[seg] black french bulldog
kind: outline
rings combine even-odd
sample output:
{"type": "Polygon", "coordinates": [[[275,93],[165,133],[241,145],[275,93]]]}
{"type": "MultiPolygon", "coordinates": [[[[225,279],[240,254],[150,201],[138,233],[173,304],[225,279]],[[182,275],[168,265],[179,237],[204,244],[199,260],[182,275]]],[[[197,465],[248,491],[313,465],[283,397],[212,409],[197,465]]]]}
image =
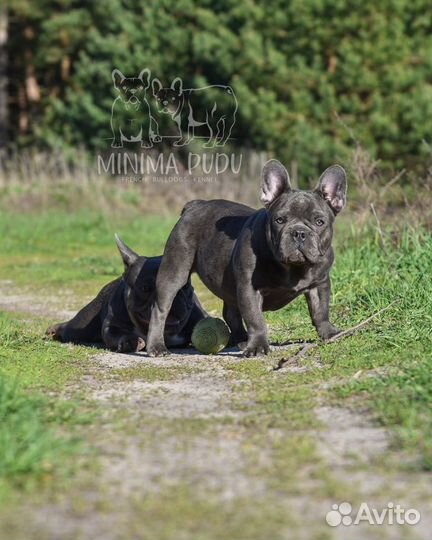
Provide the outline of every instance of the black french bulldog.
{"type": "Polygon", "coordinates": [[[167,242],[156,282],[156,298],[151,317],[146,351],[152,356],[164,355],[167,351],[163,336],[165,321],[177,291],[189,281],[191,272],[196,272],[208,288],[224,301],[223,315],[232,333],[232,343],[239,343],[247,357],[269,352],[266,324],[262,312],[280,309],[301,294],[305,294],[313,323],[321,339],[327,339],[340,332],[329,320],[330,279],[329,274],[335,256],[331,245],[334,219],[345,205],[347,184],[345,170],[337,164],[329,168],[321,175],[317,188],[313,191],[294,190],[290,186],[288,173],[280,162],[272,160],[264,165],[260,198],[266,207],[258,211],[244,205],[223,200],[193,201],[186,205],[167,242]],[[242,323],[246,323],[247,333],[242,323]]]}
{"type": "MultiPolygon", "coordinates": [[[[51,326],[45,333],[54,339],[62,342],[83,343],[91,343],[102,342],[108,349],[123,353],[144,350],[152,304],[154,300],[156,276],[161,262],[161,257],[141,257],[132,250],[116,235],[116,242],[125,266],[125,271],[123,276],[107,284],[91,302],[83,308],[69,321],[51,326]]],[[[196,323],[207,315],[201,306],[189,279],[177,292],[167,318],[164,333],[167,344],[172,347],[186,346],[190,344],[192,331],[196,323]]]]}

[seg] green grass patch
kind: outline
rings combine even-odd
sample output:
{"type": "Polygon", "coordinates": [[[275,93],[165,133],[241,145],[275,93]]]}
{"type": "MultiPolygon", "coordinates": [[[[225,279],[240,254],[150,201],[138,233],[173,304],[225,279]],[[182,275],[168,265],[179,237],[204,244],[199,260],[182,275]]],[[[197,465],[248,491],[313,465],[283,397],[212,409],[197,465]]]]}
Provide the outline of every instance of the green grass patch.
{"type": "Polygon", "coordinates": [[[80,442],[73,434],[72,425],[85,421],[84,417],[77,415],[76,407],[72,404],[59,403],[37,394],[29,394],[19,387],[18,382],[0,374],[0,501],[4,498],[13,486],[27,489],[32,486],[48,485],[65,474],[72,472],[72,462],[70,458],[80,450],[80,442]],[[58,429],[68,424],[68,434],[59,434],[58,429]]]}
{"type": "Polygon", "coordinates": [[[55,295],[55,290],[65,286],[76,293],[89,294],[97,293],[99,287],[123,272],[123,266],[115,245],[114,236],[115,231],[137,252],[149,256],[160,255],[169,232],[177,218],[163,219],[152,216],[132,219],[117,217],[111,221],[101,214],[97,214],[87,211],[69,214],[54,212],[29,216],[25,215],[2,213],[0,217],[0,232],[2,239],[0,267],[0,279],[13,279],[17,284],[29,285],[35,290],[51,291],[55,295]]]}
{"type": "MultiPolygon", "coordinates": [[[[218,424],[233,422],[265,442],[268,430],[274,428],[292,434],[286,441],[296,464],[309,463],[313,460],[313,450],[308,450],[311,441],[303,438],[302,431],[320,429],[312,412],[319,399],[342,401],[353,396],[364,398],[383,424],[392,427],[394,446],[420,454],[419,467],[431,469],[432,422],[430,366],[432,345],[432,281],[428,278],[432,273],[432,237],[427,230],[407,230],[396,238],[386,231],[386,249],[382,249],[381,240],[372,229],[353,227],[341,217],[336,237],[336,262],[333,270],[332,321],[343,329],[352,326],[394,301],[398,301],[359,333],[333,344],[321,345],[299,364],[310,368],[307,372],[269,373],[269,359],[240,359],[235,362],[220,360],[235,385],[239,419],[221,420],[218,424]],[[323,368],[314,367],[313,358],[320,356],[323,368]],[[323,382],[335,382],[335,386],[323,386],[323,382]],[[365,374],[353,379],[357,372],[365,374]]],[[[49,297],[66,288],[74,294],[74,301],[79,306],[85,297],[96,294],[103,284],[122,273],[122,265],[112,235],[117,231],[132,248],[146,255],[160,254],[176,217],[163,219],[152,216],[115,218],[109,221],[99,214],[84,211],[76,214],[55,213],[24,216],[3,214],[0,218],[0,229],[4,240],[1,247],[0,279],[10,279],[31,292],[49,297]]],[[[95,351],[84,347],[69,347],[45,340],[42,336],[46,320],[42,317],[31,324],[3,315],[0,319],[0,331],[3,339],[0,348],[0,372],[18,380],[23,388],[58,390],[85,371],[87,356],[95,351]]],[[[316,339],[304,299],[300,298],[285,308],[266,315],[272,340],[281,342],[290,339],[316,339]]],[[[170,380],[189,372],[141,365],[133,368],[113,370],[113,376],[121,380],[170,380]]],[[[221,316],[221,304],[194,277],[194,283],[205,306],[214,315],[221,316]]],[[[289,456],[278,450],[280,468],[289,456]]],[[[213,421],[207,420],[196,429],[206,429],[213,421]]],[[[276,364],[279,353],[274,353],[272,359],[276,364]]]]}
{"type": "Polygon", "coordinates": [[[1,376],[0,381],[0,474],[2,478],[22,475],[31,472],[40,474],[52,470],[52,463],[58,460],[59,449],[63,451],[66,447],[61,439],[57,439],[47,427],[53,420],[53,416],[49,414],[49,408],[48,401],[40,396],[28,395],[17,387],[17,383],[1,376]]]}
{"type": "Polygon", "coordinates": [[[40,336],[40,329],[37,323],[35,328],[29,329],[29,324],[4,313],[0,314],[0,499],[4,498],[11,488],[18,487],[27,489],[33,486],[50,485],[73,470],[73,457],[81,449],[75,427],[91,422],[92,416],[75,400],[62,400],[58,395],[65,385],[76,380],[86,367],[87,350],[79,347],[69,348],[56,343],[47,341],[40,336]],[[45,396],[47,391],[51,391],[49,397],[45,396]]]}
{"type": "Polygon", "coordinates": [[[20,386],[27,388],[50,390],[60,390],[67,384],[77,379],[87,366],[86,360],[93,349],[62,344],[47,339],[44,335],[45,323],[41,321],[30,324],[9,314],[0,313],[0,333],[1,337],[0,350],[0,373],[19,380],[20,386]]]}
{"type": "Polygon", "coordinates": [[[323,346],[320,351],[321,358],[329,368],[331,376],[347,377],[346,383],[335,386],[334,393],[337,397],[362,396],[374,409],[382,423],[393,428],[395,446],[421,455],[419,466],[430,470],[432,466],[432,293],[432,281],[428,278],[432,273],[432,237],[428,231],[415,231],[407,229],[385,252],[371,233],[361,238],[353,237],[351,243],[346,241],[335,268],[334,277],[334,297],[336,320],[342,327],[351,326],[396,300],[395,304],[360,333],[335,344],[323,346]],[[358,379],[351,378],[354,373],[359,373],[358,379]]]}

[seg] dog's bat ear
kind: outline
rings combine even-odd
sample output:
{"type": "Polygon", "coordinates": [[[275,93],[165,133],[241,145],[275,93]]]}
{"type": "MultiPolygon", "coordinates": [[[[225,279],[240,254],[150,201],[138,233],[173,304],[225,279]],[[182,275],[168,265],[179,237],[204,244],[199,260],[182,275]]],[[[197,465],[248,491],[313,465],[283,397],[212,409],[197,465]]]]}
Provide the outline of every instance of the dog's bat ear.
{"type": "Polygon", "coordinates": [[[130,267],[134,263],[139,259],[139,255],[126,245],[116,233],[115,235],[116,243],[123,261],[126,268],[130,267]]]}
{"type": "Polygon", "coordinates": [[[116,69],[115,68],[112,72],[112,79],[114,84],[114,88],[119,89],[120,84],[122,83],[125,78],[125,77],[121,72],[120,70],[116,69]]]}
{"type": "Polygon", "coordinates": [[[346,203],[347,181],[346,171],[339,165],[333,165],[325,170],[321,176],[316,191],[323,197],[334,213],[336,215],[342,210],[346,203]]]}
{"type": "Polygon", "coordinates": [[[284,166],[277,160],[272,159],[266,162],[263,169],[261,188],[261,200],[266,207],[270,206],[281,194],[289,192],[291,189],[289,175],[284,166]]]}
{"type": "Polygon", "coordinates": [[[172,82],[171,85],[171,89],[177,92],[178,96],[179,95],[182,93],[183,87],[182,79],[180,77],[176,77],[172,82]]]}
{"type": "Polygon", "coordinates": [[[150,71],[148,68],[146,68],[142,70],[139,75],[138,78],[144,82],[146,87],[148,88],[150,85],[151,72],[150,71]]]}
{"type": "Polygon", "coordinates": [[[152,82],[152,87],[153,95],[156,96],[158,92],[162,89],[162,84],[159,79],[155,78],[154,78],[152,82]]]}

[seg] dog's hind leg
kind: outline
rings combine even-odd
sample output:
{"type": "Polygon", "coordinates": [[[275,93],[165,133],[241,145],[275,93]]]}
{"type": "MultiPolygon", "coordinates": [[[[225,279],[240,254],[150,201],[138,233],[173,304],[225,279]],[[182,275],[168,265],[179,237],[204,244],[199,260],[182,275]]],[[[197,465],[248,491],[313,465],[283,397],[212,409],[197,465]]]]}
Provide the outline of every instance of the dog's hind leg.
{"type": "Polygon", "coordinates": [[[95,299],[92,302],[83,308],[70,320],[66,322],[53,325],[46,330],[46,335],[53,339],[61,342],[82,343],[91,343],[101,341],[101,322],[98,310],[95,314],[94,305],[95,299]]]}
{"type": "Polygon", "coordinates": [[[145,346],[145,340],[131,329],[125,329],[104,323],[102,331],[102,336],[104,344],[111,350],[116,352],[125,353],[137,352],[143,350],[145,346]]]}
{"type": "Polygon", "coordinates": [[[47,329],[46,335],[57,341],[77,343],[92,343],[102,341],[102,321],[101,314],[108,298],[118,285],[119,279],[117,279],[104,286],[97,296],[89,303],[85,306],[69,321],[53,325],[47,329]]]}
{"type": "Polygon", "coordinates": [[[158,273],[156,283],[156,299],[152,309],[148,335],[147,351],[150,356],[160,356],[168,353],[164,340],[164,331],[166,319],[169,313],[173,301],[177,293],[187,282],[189,278],[193,267],[195,256],[195,244],[193,241],[193,234],[190,234],[187,226],[183,221],[182,217],[173,230],[167,242],[161,264],[158,273]]]}
{"type": "Polygon", "coordinates": [[[68,324],[66,323],[59,323],[52,325],[46,330],[45,335],[56,341],[63,341],[63,333],[64,327],[68,324]]]}

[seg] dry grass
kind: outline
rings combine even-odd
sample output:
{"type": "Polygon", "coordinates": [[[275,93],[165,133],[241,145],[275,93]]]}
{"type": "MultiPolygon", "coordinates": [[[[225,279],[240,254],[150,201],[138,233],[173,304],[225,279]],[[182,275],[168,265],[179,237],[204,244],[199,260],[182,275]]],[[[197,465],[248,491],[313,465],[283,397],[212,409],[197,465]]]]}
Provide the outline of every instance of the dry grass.
{"type": "Polygon", "coordinates": [[[432,165],[428,170],[426,176],[421,178],[404,169],[391,175],[385,173],[381,170],[379,161],[373,159],[366,150],[357,144],[348,166],[351,191],[351,207],[360,226],[373,221],[380,235],[384,226],[390,226],[395,235],[408,225],[414,228],[423,227],[430,229],[432,225],[432,210],[431,206],[432,186],[432,165]]]}
{"type": "MultiPolygon", "coordinates": [[[[240,154],[243,162],[240,171],[237,175],[229,169],[220,175],[213,170],[207,172],[201,167],[195,167],[190,175],[181,153],[173,154],[177,165],[178,175],[165,170],[143,175],[130,172],[128,176],[107,174],[98,164],[98,156],[90,156],[84,151],[77,151],[72,158],[56,153],[43,153],[31,151],[22,151],[0,161],[0,190],[3,207],[20,211],[42,211],[54,208],[67,208],[72,210],[85,207],[110,212],[129,210],[133,211],[157,213],[164,215],[179,211],[187,201],[197,198],[209,199],[214,198],[225,198],[253,205],[258,204],[257,186],[263,165],[267,159],[265,154],[245,150],[236,153],[237,159],[240,154]]],[[[158,155],[150,155],[156,164],[158,155]]],[[[169,156],[164,155],[165,164],[169,156]]]]}
{"type": "MultiPolygon", "coordinates": [[[[226,198],[259,207],[258,188],[262,167],[267,158],[266,154],[248,150],[236,151],[236,156],[242,155],[242,165],[238,175],[229,170],[221,174],[209,173],[197,166],[190,175],[181,152],[174,155],[178,168],[178,175],[156,173],[143,175],[117,176],[98,171],[97,156],[91,156],[83,150],[77,152],[71,157],[56,153],[42,153],[34,151],[17,152],[0,161],[0,181],[1,207],[22,212],[44,211],[52,209],[67,209],[71,211],[84,208],[97,210],[108,216],[116,212],[145,213],[168,215],[179,212],[185,203],[192,199],[226,198]]],[[[394,235],[407,224],[415,227],[424,226],[428,228],[432,227],[432,165],[425,178],[414,177],[410,172],[402,170],[390,176],[381,170],[379,161],[373,159],[367,151],[356,141],[354,151],[345,165],[348,171],[350,214],[360,226],[370,223],[375,224],[379,234],[383,234],[381,230],[390,224],[394,235]]],[[[292,163],[288,168],[297,182],[297,167],[292,163]]],[[[155,164],[158,156],[149,154],[155,164]]]]}

